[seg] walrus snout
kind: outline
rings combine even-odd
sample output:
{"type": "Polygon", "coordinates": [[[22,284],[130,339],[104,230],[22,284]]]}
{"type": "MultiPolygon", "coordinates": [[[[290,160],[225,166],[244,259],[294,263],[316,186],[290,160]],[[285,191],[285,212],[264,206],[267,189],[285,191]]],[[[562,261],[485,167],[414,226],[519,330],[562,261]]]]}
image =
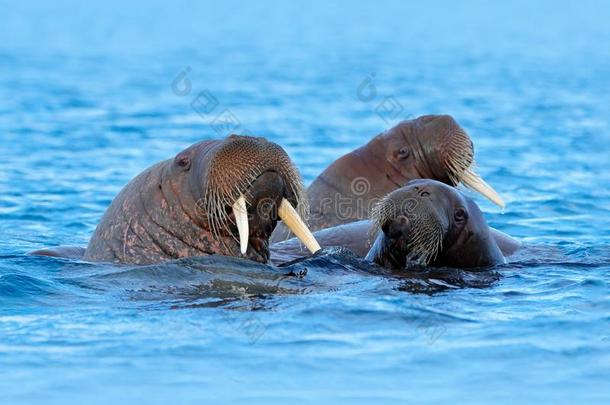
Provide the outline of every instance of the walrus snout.
{"type": "MultiPolygon", "coordinates": [[[[278,220],[278,210],[284,198],[287,198],[287,189],[285,180],[276,171],[267,171],[257,178],[249,189],[246,194],[246,203],[247,207],[250,237],[259,236],[270,236],[278,220]]],[[[290,198],[292,204],[296,205],[294,198],[290,198]]]]}
{"type": "Polygon", "coordinates": [[[447,200],[444,193],[452,187],[440,182],[426,179],[409,181],[406,186],[389,194],[378,203],[373,210],[372,217],[380,230],[385,236],[386,242],[391,248],[394,265],[403,266],[407,262],[426,264],[434,260],[441,249],[449,224],[446,210],[447,200]]]}
{"type": "Polygon", "coordinates": [[[293,207],[298,201],[292,189],[287,186],[285,179],[278,173],[274,171],[267,171],[258,177],[243,195],[232,205],[232,217],[238,232],[241,253],[246,254],[249,250],[247,246],[251,245],[257,255],[263,257],[264,261],[268,260],[268,240],[280,218],[286,224],[313,254],[321,248],[315,238],[298,213],[293,207]]]}
{"type": "Polygon", "coordinates": [[[472,140],[467,133],[456,121],[451,115],[426,115],[418,118],[423,136],[435,140],[429,145],[435,145],[434,150],[427,150],[426,155],[432,163],[430,167],[435,172],[436,178],[442,179],[444,174],[448,174],[450,182],[446,182],[454,186],[462,183],[472,190],[481,194],[495,204],[502,208],[506,205],[500,195],[475,172],[474,147],[472,140]]]}
{"type": "Polygon", "coordinates": [[[221,229],[226,224],[227,214],[231,215],[229,219],[235,226],[237,230],[241,254],[247,254],[253,229],[257,231],[259,239],[265,239],[265,244],[268,238],[277,222],[277,218],[281,219],[312,252],[318,251],[320,247],[301,217],[308,211],[302,183],[297,170],[285,151],[278,145],[263,138],[246,136],[232,135],[220,144],[209,160],[204,191],[207,211],[215,229],[221,229]],[[260,220],[269,215],[276,216],[273,220],[260,220]],[[265,213],[260,210],[270,211],[265,213]]]}
{"type": "MultiPolygon", "coordinates": [[[[278,209],[284,199],[288,198],[288,190],[285,179],[275,171],[267,171],[259,176],[244,193],[235,204],[226,208],[231,224],[230,228],[232,232],[239,241],[241,253],[256,261],[266,262],[269,258],[268,240],[278,221],[278,209]]],[[[296,204],[293,197],[291,203],[296,204]]]]}

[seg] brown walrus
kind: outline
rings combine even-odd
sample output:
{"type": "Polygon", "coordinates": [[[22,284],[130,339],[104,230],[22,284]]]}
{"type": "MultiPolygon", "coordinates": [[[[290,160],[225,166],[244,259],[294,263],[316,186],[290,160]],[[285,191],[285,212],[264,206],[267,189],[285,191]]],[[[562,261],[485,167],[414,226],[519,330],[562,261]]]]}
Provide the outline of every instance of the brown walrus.
{"type": "Polygon", "coordinates": [[[365,258],[385,267],[401,269],[413,264],[435,267],[447,267],[466,268],[483,267],[506,263],[506,260],[487,224],[481,211],[475,202],[452,187],[434,180],[422,179],[411,181],[404,187],[394,191],[386,196],[373,208],[372,219],[378,230],[375,242],[365,258]]]}
{"type": "MultiPolygon", "coordinates": [[[[350,250],[360,257],[364,257],[380,265],[393,268],[403,268],[408,262],[435,266],[442,266],[466,268],[487,266],[504,262],[505,258],[515,253],[521,247],[521,243],[507,235],[488,226],[476,203],[461,193],[455,188],[434,180],[426,179],[417,179],[409,182],[403,187],[386,195],[373,207],[371,219],[344,224],[314,232],[314,236],[324,247],[341,246],[350,250]]],[[[280,264],[306,255],[297,239],[292,239],[272,245],[272,261],[280,264]]]]}
{"type": "MultiPolygon", "coordinates": [[[[106,211],[84,252],[84,260],[142,264],[150,264],[184,257],[214,254],[245,257],[258,262],[267,262],[269,258],[269,238],[276,225],[279,216],[312,252],[320,248],[294,207],[302,213],[306,211],[307,203],[299,173],[284,150],[279,146],[262,138],[233,135],[224,140],[205,141],[195,144],[168,160],[159,163],[144,171],[123,188],[106,211]]],[[[80,253],[69,247],[32,252],[41,255],[78,257],[80,253]]]]}
{"type": "MultiPolygon", "coordinates": [[[[368,143],[336,160],[319,175],[307,189],[307,194],[311,211],[308,223],[312,231],[369,218],[372,207],[378,200],[390,192],[403,186],[407,181],[420,178],[434,179],[453,186],[460,183],[480,193],[498,205],[505,206],[502,198],[474,172],[474,150],[472,141],[462,127],[449,115],[425,115],[412,120],[403,121],[392,128],[376,136],[368,143]]],[[[272,236],[273,243],[290,238],[290,233],[281,223],[272,236]]]]}

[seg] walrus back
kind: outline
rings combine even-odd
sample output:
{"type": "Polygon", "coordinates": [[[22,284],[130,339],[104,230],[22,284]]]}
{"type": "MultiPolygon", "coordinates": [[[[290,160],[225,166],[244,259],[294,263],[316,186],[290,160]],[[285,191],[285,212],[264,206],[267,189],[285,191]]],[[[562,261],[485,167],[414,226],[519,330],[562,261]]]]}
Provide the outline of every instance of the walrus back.
{"type": "Polygon", "coordinates": [[[145,215],[141,202],[141,198],[146,198],[152,194],[154,189],[158,184],[161,172],[168,161],[158,163],[142,172],[128,183],[118,194],[107,209],[92,236],[85,252],[84,259],[89,261],[134,262],[130,257],[128,242],[127,239],[129,235],[143,238],[144,235],[138,235],[136,223],[142,223],[145,215]]]}

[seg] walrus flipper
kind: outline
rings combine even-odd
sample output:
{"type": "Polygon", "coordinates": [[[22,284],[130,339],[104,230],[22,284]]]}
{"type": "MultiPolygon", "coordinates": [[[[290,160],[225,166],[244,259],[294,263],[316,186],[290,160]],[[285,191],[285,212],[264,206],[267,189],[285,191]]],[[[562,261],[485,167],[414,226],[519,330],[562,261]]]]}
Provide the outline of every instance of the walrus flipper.
{"type": "Polygon", "coordinates": [[[53,257],[57,257],[71,259],[83,259],[86,249],[82,247],[72,246],[60,246],[46,249],[42,249],[34,251],[28,253],[28,255],[46,256],[53,257]]]}
{"type": "Polygon", "coordinates": [[[517,251],[523,247],[522,243],[518,240],[505,233],[498,230],[494,228],[490,227],[490,233],[494,238],[496,243],[504,256],[508,257],[512,255],[517,251]]]}

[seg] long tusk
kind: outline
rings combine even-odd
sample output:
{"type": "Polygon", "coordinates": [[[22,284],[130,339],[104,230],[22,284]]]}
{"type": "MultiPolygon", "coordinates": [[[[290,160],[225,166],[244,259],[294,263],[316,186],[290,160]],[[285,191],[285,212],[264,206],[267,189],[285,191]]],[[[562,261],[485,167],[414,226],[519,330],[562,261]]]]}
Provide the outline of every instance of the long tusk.
{"type": "Polygon", "coordinates": [[[313,235],[300,216],[288,201],[284,198],[281,203],[278,212],[279,216],[286,225],[307,248],[313,253],[317,252],[321,248],[313,235]]]}
{"type": "Polygon", "coordinates": [[[235,202],[232,207],[236,223],[238,230],[240,242],[240,250],[242,254],[246,253],[248,245],[249,232],[248,215],[245,198],[242,194],[235,202]]]}
{"type": "Polygon", "coordinates": [[[470,168],[465,170],[461,177],[461,182],[467,187],[481,194],[497,205],[504,209],[505,203],[498,193],[489,185],[477,174],[470,168]]]}

